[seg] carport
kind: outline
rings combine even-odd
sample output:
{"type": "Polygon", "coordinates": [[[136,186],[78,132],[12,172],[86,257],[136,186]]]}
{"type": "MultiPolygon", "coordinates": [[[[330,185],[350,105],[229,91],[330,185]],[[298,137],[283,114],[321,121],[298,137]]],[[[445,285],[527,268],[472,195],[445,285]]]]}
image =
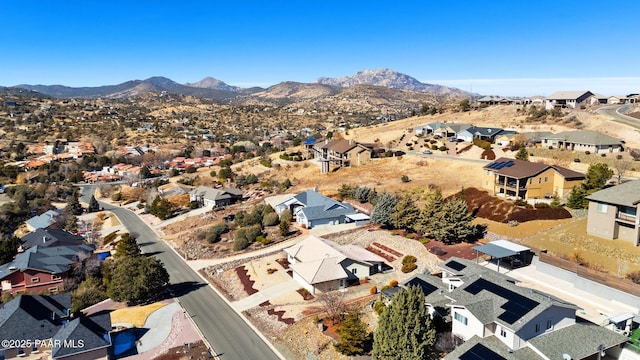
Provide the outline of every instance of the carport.
{"type": "Polygon", "coordinates": [[[482,253],[491,256],[491,260],[496,260],[498,273],[500,269],[500,263],[502,259],[509,264],[510,264],[511,268],[522,266],[528,264],[529,260],[526,254],[530,254],[530,248],[505,240],[496,240],[484,245],[473,247],[476,252],[476,261],[478,263],[479,253],[482,253]]]}

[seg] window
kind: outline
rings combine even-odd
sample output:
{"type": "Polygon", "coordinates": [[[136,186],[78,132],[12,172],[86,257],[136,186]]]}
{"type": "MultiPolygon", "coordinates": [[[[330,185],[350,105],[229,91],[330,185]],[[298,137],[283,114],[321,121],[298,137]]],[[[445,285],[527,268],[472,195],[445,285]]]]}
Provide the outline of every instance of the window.
{"type": "Polygon", "coordinates": [[[502,337],[506,337],[507,334],[505,329],[504,328],[500,328],[500,336],[502,337]]]}
{"type": "Polygon", "coordinates": [[[487,172],[487,176],[491,176],[491,170],[488,170],[487,172]]]}
{"type": "Polygon", "coordinates": [[[607,208],[607,204],[603,203],[597,203],[597,211],[601,213],[607,213],[608,209],[607,208]]]}
{"type": "Polygon", "coordinates": [[[32,279],[31,277],[31,282],[34,283],[35,283],[39,282],[39,278],[37,277],[33,277],[32,279]]]}
{"type": "Polygon", "coordinates": [[[551,329],[552,327],[552,322],[551,320],[547,320],[546,327],[546,329],[551,329]]]}
{"type": "Polygon", "coordinates": [[[536,333],[540,332],[540,327],[541,329],[540,323],[537,323],[535,326],[535,331],[536,333]]]}
{"type": "Polygon", "coordinates": [[[60,280],[61,278],[60,276],[56,275],[52,275],[52,280],[60,280]]]}
{"type": "Polygon", "coordinates": [[[539,180],[538,183],[541,184],[542,182],[542,178],[537,179],[539,180]]]}
{"type": "Polygon", "coordinates": [[[533,182],[533,180],[531,177],[529,180],[529,181],[530,186],[533,182]]]}
{"type": "Polygon", "coordinates": [[[489,184],[488,180],[487,182],[486,180],[485,185],[488,186],[489,184]]]}
{"type": "Polygon", "coordinates": [[[352,271],[353,274],[356,274],[357,272],[357,268],[353,268],[352,271]]]}
{"type": "Polygon", "coordinates": [[[461,323],[465,325],[467,325],[468,321],[468,319],[464,316],[456,312],[454,314],[455,321],[456,320],[461,323]]]}
{"type": "Polygon", "coordinates": [[[50,287],[48,290],[52,293],[56,293],[58,290],[58,288],[56,287],[50,287]]]}
{"type": "Polygon", "coordinates": [[[548,177],[545,176],[544,181],[545,183],[548,182],[548,177]]]}

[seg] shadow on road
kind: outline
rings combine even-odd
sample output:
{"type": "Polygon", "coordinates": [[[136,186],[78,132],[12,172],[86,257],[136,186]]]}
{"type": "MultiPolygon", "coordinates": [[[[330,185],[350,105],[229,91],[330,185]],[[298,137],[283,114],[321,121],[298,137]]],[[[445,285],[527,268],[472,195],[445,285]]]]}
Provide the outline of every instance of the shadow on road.
{"type": "Polygon", "coordinates": [[[153,252],[145,252],[142,254],[148,257],[154,256],[165,252],[161,251],[155,251],[153,252]]]}
{"type": "Polygon", "coordinates": [[[180,297],[198,289],[206,286],[206,284],[201,282],[181,282],[183,283],[171,284],[167,286],[167,293],[169,297],[180,297]]]}

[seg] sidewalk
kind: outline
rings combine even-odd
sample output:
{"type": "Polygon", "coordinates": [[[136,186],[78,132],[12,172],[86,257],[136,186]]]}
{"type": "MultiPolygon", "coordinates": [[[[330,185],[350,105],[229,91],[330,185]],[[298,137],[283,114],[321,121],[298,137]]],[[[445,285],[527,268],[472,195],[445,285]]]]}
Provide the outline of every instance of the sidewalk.
{"type": "Polygon", "coordinates": [[[261,291],[235,302],[230,302],[235,311],[240,312],[256,307],[264,302],[284,295],[295,291],[301,287],[299,283],[286,275],[289,278],[284,282],[261,291]]]}

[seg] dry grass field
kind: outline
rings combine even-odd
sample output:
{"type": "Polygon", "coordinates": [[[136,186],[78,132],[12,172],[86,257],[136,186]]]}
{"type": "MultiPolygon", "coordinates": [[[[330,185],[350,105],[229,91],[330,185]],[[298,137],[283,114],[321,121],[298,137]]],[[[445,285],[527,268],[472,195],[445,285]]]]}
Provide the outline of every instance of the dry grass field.
{"type": "Polygon", "coordinates": [[[160,302],[156,302],[148,305],[138,306],[132,306],[116,310],[110,313],[112,323],[128,323],[132,324],[136,327],[140,328],[144,327],[145,322],[148,316],[155,311],[162,307],[166,305],[166,304],[160,302]]]}

